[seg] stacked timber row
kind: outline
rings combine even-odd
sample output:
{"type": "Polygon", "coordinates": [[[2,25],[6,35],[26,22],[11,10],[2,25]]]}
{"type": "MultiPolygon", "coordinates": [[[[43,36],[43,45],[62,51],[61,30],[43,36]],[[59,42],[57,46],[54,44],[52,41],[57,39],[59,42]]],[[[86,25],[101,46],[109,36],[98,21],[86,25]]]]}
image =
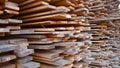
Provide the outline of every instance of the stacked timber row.
{"type": "MultiPolygon", "coordinates": [[[[21,21],[13,19],[10,18],[13,16],[19,14],[19,9],[18,4],[8,1],[4,0],[1,0],[0,3],[1,12],[2,12],[0,15],[0,25],[1,23],[0,28],[1,26],[0,31],[0,36],[5,36],[5,32],[6,33],[10,32],[10,30],[14,30],[16,28],[12,28],[17,26],[14,26],[19,23],[21,23],[21,21]],[[18,21],[18,22],[17,23],[17,21],[18,21]]],[[[18,29],[20,29],[19,25],[18,27],[17,25],[18,29]]]]}
{"type": "Polygon", "coordinates": [[[105,8],[109,6],[105,4],[107,0],[101,1],[103,0],[98,0],[96,1],[92,0],[90,1],[90,5],[89,9],[90,13],[89,15],[91,16],[91,20],[88,21],[91,23],[91,30],[93,38],[91,39],[93,44],[92,45],[89,49],[92,51],[92,56],[94,59],[95,60],[91,62],[90,67],[97,68],[103,67],[104,68],[108,68],[112,67],[108,65],[111,63],[109,61],[109,57],[114,53],[109,50],[109,46],[107,44],[106,46],[106,41],[110,38],[105,35],[108,34],[107,27],[108,29],[107,25],[108,23],[104,21],[100,21],[103,19],[106,19],[107,14],[108,16],[107,12],[107,8],[105,8]]]}
{"type": "Polygon", "coordinates": [[[97,5],[93,5],[96,6],[92,9],[94,10],[93,12],[92,10],[93,14],[95,13],[96,15],[92,15],[92,17],[94,16],[93,20],[89,20],[89,23],[90,21],[92,27],[91,28],[92,31],[90,32],[93,32],[93,40],[92,38],[93,43],[93,47],[89,48],[92,49],[93,53],[93,57],[95,58],[95,62],[94,60],[91,65],[92,67],[96,67],[100,68],[98,67],[114,68],[119,68],[119,61],[116,60],[119,60],[118,51],[119,45],[116,44],[118,43],[116,43],[117,41],[118,39],[117,38],[114,37],[117,36],[119,38],[118,36],[119,34],[119,29],[118,25],[119,25],[118,21],[120,21],[117,19],[120,19],[119,16],[118,12],[117,14],[118,11],[115,11],[118,9],[111,9],[118,6],[117,2],[112,0],[108,0],[110,1],[106,0],[102,1],[98,0],[99,1],[94,1],[92,2],[97,5]],[[99,7],[100,9],[97,8],[96,12],[95,12],[94,8],[95,10],[95,7],[99,7]],[[112,32],[116,32],[117,34],[113,35],[114,33],[112,32]],[[117,40],[114,40],[112,39],[117,39],[117,40]],[[106,10],[105,11],[105,12],[102,11],[106,10]],[[115,47],[116,45],[117,45],[117,47],[115,47]],[[116,21],[116,26],[115,24],[116,21]],[[98,11],[99,9],[99,13],[98,11]],[[107,13],[106,11],[107,9],[107,13]],[[116,13],[113,13],[114,12],[116,13]]]}
{"type": "Polygon", "coordinates": [[[120,53],[119,55],[120,47],[120,18],[118,13],[117,5],[118,7],[119,0],[0,0],[0,68],[120,68],[119,64],[120,62],[120,53]]]}
{"type": "Polygon", "coordinates": [[[18,38],[14,38],[14,39],[7,40],[9,41],[9,43],[18,45],[19,47],[15,53],[17,57],[16,62],[15,60],[16,66],[16,68],[24,68],[29,67],[27,68],[33,67],[31,68],[36,68],[40,67],[40,64],[32,61],[33,59],[33,57],[32,56],[28,56],[34,53],[34,50],[33,49],[29,49],[27,48],[29,45],[27,39],[20,38],[22,39],[18,38]]]}
{"type": "Polygon", "coordinates": [[[12,67],[10,68],[15,68],[15,63],[13,62],[12,61],[16,59],[16,56],[14,52],[18,49],[18,45],[11,44],[6,41],[0,41],[0,68],[7,68],[12,67]]]}
{"type": "Polygon", "coordinates": [[[114,57],[111,58],[111,64],[112,68],[119,68],[120,67],[119,62],[120,64],[120,61],[117,60],[120,60],[120,53],[119,55],[120,47],[120,19],[119,10],[118,6],[120,2],[119,0],[115,0],[115,1],[110,0],[110,1],[105,4],[112,5],[112,6],[107,9],[111,10],[109,13],[109,17],[110,17],[114,18],[110,20],[112,21],[109,21],[110,24],[108,28],[110,39],[109,39],[107,44],[112,47],[109,48],[111,49],[110,50],[114,52],[114,57]]]}
{"type": "Polygon", "coordinates": [[[29,45],[27,39],[19,38],[18,39],[18,35],[15,36],[11,34],[15,31],[20,31],[21,28],[20,25],[22,22],[22,20],[17,19],[15,16],[19,14],[19,9],[18,4],[10,0],[0,0],[0,4],[1,10],[3,13],[0,14],[0,68],[22,68],[31,67],[31,65],[34,66],[38,66],[36,67],[32,67],[34,68],[38,68],[40,66],[39,63],[33,62],[30,61],[33,59],[31,56],[27,56],[29,55],[35,52],[34,51],[33,49],[28,49],[27,46],[29,45]],[[16,60],[13,60],[14,59],[16,60]],[[14,61],[11,61],[12,60],[14,61]]]}
{"type": "Polygon", "coordinates": [[[12,2],[3,0],[0,0],[0,40],[1,38],[0,43],[0,68],[15,68],[16,67],[14,62],[12,61],[15,60],[17,58],[15,54],[15,52],[18,48],[18,45],[14,44],[10,44],[7,40],[1,40],[4,39],[5,34],[11,31],[13,26],[15,26],[11,24],[15,23],[16,25],[16,21],[13,20],[15,19],[10,19],[10,17],[15,15],[18,14],[18,9],[19,11],[18,5],[12,2]],[[15,7],[15,8],[12,7],[16,6],[15,7]]]}
{"type": "MultiPolygon", "coordinates": [[[[119,62],[120,58],[120,54],[119,53],[120,49],[119,51],[120,47],[120,36],[119,38],[120,34],[120,30],[119,32],[120,28],[119,30],[115,28],[112,27],[112,29],[110,26],[108,30],[110,31],[109,37],[110,35],[110,38],[107,43],[107,45],[111,46],[109,47],[112,52],[114,52],[113,56],[114,55],[115,56],[110,59],[111,65],[112,68],[119,68],[120,66],[119,67],[120,60],[119,62]]],[[[115,23],[115,22],[114,21],[114,23],[115,23]]]]}
{"type": "Polygon", "coordinates": [[[34,61],[40,62],[41,66],[40,68],[71,68],[88,67],[89,64],[87,60],[85,59],[88,58],[90,55],[90,51],[86,50],[88,49],[90,44],[91,44],[90,40],[91,36],[89,33],[90,27],[88,27],[89,24],[85,18],[86,18],[88,11],[88,2],[83,0],[77,0],[79,1],[71,0],[42,0],[44,1],[38,0],[28,0],[21,2],[19,5],[21,10],[20,11],[20,17],[23,21],[21,32],[15,31],[10,34],[15,35],[19,34],[19,36],[23,38],[27,38],[29,42],[29,48],[31,49],[35,49],[35,53],[33,54],[32,54],[34,61]],[[24,33],[21,33],[22,32],[24,33]]]}

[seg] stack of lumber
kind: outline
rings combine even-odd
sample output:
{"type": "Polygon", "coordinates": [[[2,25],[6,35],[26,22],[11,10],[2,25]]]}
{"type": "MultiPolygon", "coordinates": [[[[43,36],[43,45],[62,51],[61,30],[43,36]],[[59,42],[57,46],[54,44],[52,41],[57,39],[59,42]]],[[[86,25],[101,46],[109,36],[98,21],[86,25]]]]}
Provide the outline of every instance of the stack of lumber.
{"type": "Polygon", "coordinates": [[[36,68],[40,67],[40,64],[36,62],[31,61],[34,59],[30,56],[29,55],[33,53],[34,53],[33,49],[27,49],[28,44],[29,45],[27,41],[27,39],[9,39],[5,40],[2,40],[0,43],[0,49],[1,47],[0,52],[0,68],[27,68],[25,67],[29,68],[33,67],[31,68],[36,68]],[[10,61],[14,59],[15,59],[14,61],[10,61]]]}
{"type": "Polygon", "coordinates": [[[119,5],[120,1],[118,0],[112,1],[114,0],[110,0],[107,2],[105,3],[111,6],[109,7],[108,8],[108,16],[115,17],[119,17],[120,16],[119,13],[120,15],[119,10],[119,5]]]}
{"type": "Polygon", "coordinates": [[[120,53],[119,55],[120,47],[120,17],[118,13],[118,5],[120,1],[118,0],[0,0],[0,68],[120,68],[119,64],[120,62],[120,53]]]}
{"type": "Polygon", "coordinates": [[[11,61],[16,59],[16,56],[14,52],[18,49],[18,45],[10,44],[9,45],[8,41],[0,41],[0,68],[7,68],[12,67],[10,68],[15,68],[15,63],[14,63],[11,61]]]}
{"type": "Polygon", "coordinates": [[[109,25],[108,31],[111,32],[109,34],[110,38],[107,43],[107,45],[111,46],[110,47],[110,49],[113,53],[114,51],[114,57],[111,58],[111,64],[112,68],[119,68],[120,67],[119,63],[120,65],[120,61],[117,60],[120,60],[120,55],[119,50],[120,52],[119,48],[120,50],[120,20],[119,16],[120,18],[119,11],[119,7],[118,6],[120,2],[119,0],[114,1],[110,0],[111,1],[106,4],[110,4],[114,7],[109,7],[109,10],[112,10],[109,12],[109,16],[111,17],[118,18],[113,20],[112,20],[108,23],[112,23],[113,24],[109,25]]]}
{"type": "Polygon", "coordinates": [[[3,42],[1,39],[4,39],[5,38],[1,36],[3,36],[5,36],[6,33],[10,32],[11,29],[13,29],[9,27],[11,26],[6,26],[11,23],[12,25],[12,23],[16,23],[14,20],[9,18],[10,17],[14,16],[15,15],[14,12],[16,13],[20,13],[17,11],[19,10],[18,5],[10,1],[4,0],[0,0],[0,36],[1,38],[0,37],[1,42],[0,40],[0,68],[15,68],[16,67],[14,62],[10,61],[15,59],[18,57],[15,55],[15,51],[18,49],[18,45],[14,44],[10,44],[9,42],[4,40],[3,42]]]}
{"type": "Polygon", "coordinates": [[[24,1],[19,4],[20,8],[20,17],[23,21],[23,24],[21,24],[22,29],[21,30],[17,30],[10,33],[12,35],[19,35],[19,37],[23,38],[27,38],[29,42],[29,46],[27,46],[31,49],[35,49],[35,53],[33,54],[32,54],[34,61],[40,62],[41,66],[40,68],[75,68],[88,67],[88,64],[91,62],[87,62],[86,58],[90,57],[89,56],[89,51],[86,49],[88,49],[90,44],[91,44],[90,37],[91,39],[91,34],[89,34],[90,27],[88,27],[89,24],[86,19],[87,13],[89,13],[87,8],[88,6],[88,2],[83,0],[73,1],[75,0],[42,0],[44,1],[38,0],[27,0],[25,1],[24,1]]]}
{"type": "Polygon", "coordinates": [[[27,48],[29,44],[27,40],[27,39],[20,38],[16,35],[17,36],[11,35],[10,34],[15,31],[20,31],[21,28],[20,25],[22,22],[22,20],[18,19],[17,16],[19,13],[19,8],[17,3],[11,0],[0,0],[1,11],[3,11],[2,15],[1,13],[0,16],[0,35],[1,33],[0,37],[1,35],[0,39],[2,42],[0,44],[0,53],[3,53],[1,54],[0,55],[0,62],[5,62],[7,63],[2,63],[2,65],[1,63],[2,67],[0,65],[0,68],[24,68],[28,67],[26,68],[36,68],[40,67],[40,64],[32,61],[34,59],[30,56],[29,55],[35,52],[34,51],[33,49],[29,49],[27,48]],[[13,59],[17,59],[13,61],[15,63],[8,62],[5,61],[9,61],[13,59]],[[17,45],[17,50],[16,48],[17,45]],[[33,67],[30,66],[32,65],[33,67]]]}
{"type": "Polygon", "coordinates": [[[98,20],[101,19],[105,19],[105,15],[107,15],[106,10],[107,10],[105,6],[105,1],[99,0],[93,1],[95,0],[91,0],[90,5],[92,6],[88,7],[91,9],[89,9],[90,13],[89,15],[93,17],[93,19],[88,21],[91,23],[91,31],[93,39],[92,37],[91,41],[92,39],[92,44],[90,48],[89,47],[90,51],[91,49],[92,55],[91,57],[95,59],[95,60],[91,62],[90,67],[93,68],[91,67],[96,68],[102,67],[101,68],[103,67],[104,68],[104,67],[109,68],[109,62],[108,64],[109,60],[108,62],[109,56],[111,53],[112,55],[111,51],[107,50],[106,47],[107,47],[106,43],[106,39],[108,39],[105,35],[107,32],[107,25],[106,27],[105,22],[102,22],[98,20]]]}
{"type": "Polygon", "coordinates": [[[22,23],[22,21],[17,19],[14,19],[13,16],[19,14],[19,9],[18,4],[11,1],[5,0],[0,0],[0,12],[3,12],[1,13],[0,14],[0,36],[6,36],[4,35],[12,30],[16,30],[20,29],[20,26],[17,25],[20,23],[22,23]]]}
{"type": "MultiPolygon", "coordinates": [[[[116,60],[119,60],[119,55],[118,57],[119,53],[118,54],[119,45],[115,43],[118,41],[112,39],[117,39],[112,37],[113,36],[119,38],[118,35],[119,37],[119,24],[118,20],[120,19],[118,14],[117,12],[119,11],[115,12],[117,9],[113,7],[116,7],[118,5],[117,2],[117,1],[110,0],[106,0],[102,1],[103,0],[98,0],[96,1],[92,0],[95,5],[93,6],[98,6],[96,7],[100,6],[98,7],[102,9],[99,9],[99,12],[100,13],[96,14],[97,10],[96,12],[92,11],[93,15],[95,12],[96,15],[91,16],[95,18],[92,19],[88,21],[91,23],[91,30],[93,38],[91,39],[93,44],[90,48],[90,49],[92,52],[92,57],[96,60],[94,61],[90,64],[90,67],[94,67],[97,68],[101,67],[112,68],[119,68],[119,61],[116,60]],[[102,11],[105,10],[110,10],[106,12],[104,12],[102,11]],[[116,46],[118,47],[114,48],[116,44],[116,46]],[[115,15],[113,14],[117,14],[117,16],[115,15]],[[116,34],[113,33],[118,33],[116,34]],[[98,4],[95,4],[96,3],[98,4]],[[105,8],[102,8],[103,7],[105,8]],[[115,9],[112,9],[113,8],[115,9]],[[114,12],[116,13],[113,13],[114,12]],[[115,35],[117,36],[114,36],[115,35]]],[[[94,7],[93,11],[95,9],[94,7]]]]}
{"type": "Polygon", "coordinates": [[[109,28],[109,30],[111,34],[110,33],[110,38],[107,43],[107,45],[111,46],[109,48],[113,53],[114,51],[114,57],[111,58],[111,66],[114,68],[119,68],[120,66],[119,67],[120,60],[119,62],[120,58],[120,54],[119,53],[120,49],[119,51],[120,47],[120,29],[113,28],[109,28]]]}
{"type": "Polygon", "coordinates": [[[33,59],[33,57],[28,55],[35,53],[34,52],[34,50],[33,49],[29,49],[27,48],[29,45],[27,39],[23,39],[22,37],[22,39],[19,38],[15,39],[11,39],[7,40],[9,41],[9,43],[18,45],[19,47],[15,53],[17,57],[16,62],[15,60],[16,64],[16,67],[19,68],[27,68],[25,67],[29,68],[33,67],[31,68],[36,68],[40,67],[40,64],[32,61],[33,59]]]}
{"type": "Polygon", "coordinates": [[[13,2],[10,0],[0,0],[0,13],[1,17],[0,18],[9,18],[15,15],[18,15],[19,13],[19,9],[18,4],[13,2]]]}

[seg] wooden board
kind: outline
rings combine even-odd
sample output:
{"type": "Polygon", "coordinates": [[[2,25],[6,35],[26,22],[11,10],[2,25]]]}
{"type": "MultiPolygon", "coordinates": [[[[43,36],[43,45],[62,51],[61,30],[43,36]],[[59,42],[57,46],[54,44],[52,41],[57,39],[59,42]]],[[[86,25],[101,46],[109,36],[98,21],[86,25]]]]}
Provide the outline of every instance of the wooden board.
{"type": "Polygon", "coordinates": [[[21,10],[23,10],[31,8],[38,6],[49,5],[49,4],[43,1],[37,1],[33,2],[29,4],[25,5],[27,6],[21,7],[21,10]]]}
{"type": "Polygon", "coordinates": [[[8,51],[12,51],[17,50],[18,46],[18,45],[6,44],[2,44],[4,45],[0,45],[0,53],[8,51]]]}
{"type": "Polygon", "coordinates": [[[39,49],[43,50],[54,49],[56,47],[53,45],[30,45],[29,48],[32,49],[39,49]]]}
{"type": "Polygon", "coordinates": [[[36,68],[40,67],[40,63],[35,62],[31,61],[32,62],[28,62],[23,64],[17,64],[17,68],[36,68]]]}
{"type": "Polygon", "coordinates": [[[8,19],[9,23],[12,24],[22,23],[22,20],[14,19],[8,19]]]}
{"type": "Polygon", "coordinates": [[[7,19],[0,19],[0,24],[8,24],[9,23],[7,19]]]}
{"type": "Polygon", "coordinates": [[[49,20],[66,20],[71,18],[71,15],[67,14],[55,14],[53,15],[49,15],[40,17],[36,17],[27,19],[23,19],[23,23],[24,22],[36,21],[40,20],[38,21],[42,20],[40,21],[44,20],[42,21],[49,20]]]}
{"type": "Polygon", "coordinates": [[[0,32],[9,32],[9,29],[5,28],[0,28],[0,32]]]}
{"type": "Polygon", "coordinates": [[[25,56],[27,57],[20,58],[15,61],[19,64],[23,64],[28,62],[34,59],[33,58],[32,56],[25,56]]]}
{"type": "Polygon", "coordinates": [[[32,13],[38,11],[40,12],[41,11],[51,10],[57,8],[54,6],[49,5],[45,5],[43,6],[39,6],[32,9],[25,10],[19,13],[21,14],[25,14],[32,13]]]}
{"type": "Polygon", "coordinates": [[[0,56],[0,63],[6,62],[17,58],[16,57],[15,55],[3,55],[5,56],[0,56]]]}
{"type": "Polygon", "coordinates": [[[24,57],[29,55],[35,52],[34,51],[33,49],[24,49],[26,50],[16,52],[17,57],[24,57]]]}
{"type": "Polygon", "coordinates": [[[22,19],[27,18],[35,17],[48,15],[53,14],[64,12],[68,12],[70,10],[64,9],[66,7],[63,7],[63,10],[62,8],[55,10],[48,11],[39,13],[26,15],[27,16],[23,16],[20,18],[24,18],[22,19]]]}

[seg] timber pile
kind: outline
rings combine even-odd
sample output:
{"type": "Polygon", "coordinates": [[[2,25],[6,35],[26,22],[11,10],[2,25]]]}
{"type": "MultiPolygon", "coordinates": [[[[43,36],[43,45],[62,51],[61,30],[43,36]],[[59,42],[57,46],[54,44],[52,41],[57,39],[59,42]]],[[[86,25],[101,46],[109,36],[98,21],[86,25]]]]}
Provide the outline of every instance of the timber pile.
{"type": "Polygon", "coordinates": [[[11,67],[14,68],[15,68],[15,63],[12,62],[12,60],[16,59],[16,56],[14,52],[18,49],[18,45],[9,44],[7,41],[0,41],[0,68],[7,68],[11,67]],[[10,66],[8,67],[6,66],[10,66]]]}
{"type": "Polygon", "coordinates": [[[14,18],[12,17],[19,14],[19,9],[18,4],[11,1],[5,0],[0,0],[0,9],[2,13],[0,15],[0,36],[5,36],[5,34],[13,30],[19,30],[20,28],[20,26],[18,24],[22,23],[22,21],[14,18]]]}
{"type": "Polygon", "coordinates": [[[91,46],[89,49],[91,50],[92,54],[92,56],[90,57],[94,58],[94,62],[93,60],[90,65],[91,68],[94,67],[92,68],[97,67],[95,68],[99,67],[97,68],[101,67],[105,67],[110,68],[108,66],[109,64],[107,60],[108,60],[109,51],[108,51],[105,49],[106,45],[106,41],[102,38],[106,37],[104,35],[105,30],[106,32],[107,26],[102,22],[98,22],[100,21],[95,19],[100,19],[106,17],[104,16],[108,14],[104,12],[106,11],[106,9],[104,5],[104,2],[100,0],[95,1],[93,0],[90,2],[90,6],[91,4],[89,11],[90,9],[90,14],[89,15],[93,17],[93,19],[91,23],[91,30],[93,38],[91,39],[93,44],[91,46]],[[95,20],[97,21],[94,21],[95,20]]]}
{"type": "Polygon", "coordinates": [[[35,52],[34,51],[33,49],[28,49],[27,46],[29,45],[27,39],[19,38],[17,37],[19,36],[11,36],[10,34],[15,31],[18,30],[18,32],[21,28],[20,25],[22,22],[23,21],[16,18],[18,17],[14,17],[19,14],[19,9],[18,4],[14,2],[11,0],[0,0],[0,4],[1,10],[3,13],[0,14],[0,37],[1,35],[0,39],[1,37],[0,41],[1,39],[0,46],[0,68],[24,68],[28,67],[30,68],[32,64],[33,67],[31,68],[36,68],[40,67],[39,63],[37,63],[30,60],[34,59],[30,56],[29,55],[35,52]],[[8,62],[14,59],[17,59],[11,62],[8,62]],[[6,63],[3,63],[4,62],[6,63]]]}
{"type": "Polygon", "coordinates": [[[90,62],[87,62],[86,58],[90,57],[89,56],[89,51],[86,49],[88,49],[90,44],[91,44],[90,40],[90,36],[91,36],[88,32],[90,29],[90,27],[88,27],[89,24],[85,18],[87,15],[87,13],[89,13],[87,8],[88,6],[88,2],[83,0],[76,1],[72,0],[52,0],[48,2],[49,1],[33,0],[26,0],[19,4],[20,8],[20,17],[23,21],[22,28],[21,30],[17,30],[10,33],[12,35],[19,35],[19,37],[26,38],[28,39],[29,43],[29,48],[31,49],[35,49],[35,53],[33,54],[32,54],[34,61],[40,62],[41,66],[40,68],[72,68],[87,67],[90,62]]]}
{"type": "Polygon", "coordinates": [[[36,68],[40,67],[40,64],[32,61],[33,59],[33,57],[28,55],[35,53],[34,52],[34,50],[33,49],[29,49],[27,48],[29,45],[28,41],[26,40],[28,39],[22,39],[24,38],[20,39],[20,38],[15,39],[17,38],[8,40],[9,42],[9,43],[18,45],[19,47],[15,53],[17,57],[17,60],[15,61],[16,63],[16,67],[19,68],[26,68],[27,67],[28,68],[33,67],[31,68],[36,68]],[[32,66],[31,67],[31,65],[32,65],[32,66]]]}
{"type": "Polygon", "coordinates": [[[110,67],[109,64],[109,60],[108,62],[109,56],[109,55],[113,54],[112,52],[105,48],[107,48],[106,41],[106,39],[110,38],[106,36],[107,31],[107,27],[105,23],[106,22],[102,22],[98,20],[101,19],[106,19],[104,18],[108,15],[107,12],[107,8],[104,6],[108,6],[106,5],[105,4],[106,1],[96,0],[97,1],[91,0],[90,3],[89,12],[90,10],[89,17],[90,15],[89,21],[91,25],[91,30],[92,36],[93,38],[91,39],[92,43],[91,47],[88,49],[91,50],[91,54],[92,54],[91,58],[95,59],[91,62],[90,67],[91,68],[101,68],[99,67],[103,68],[101,67],[106,68],[104,67],[108,68],[110,67]]]}
{"type": "Polygon", "coordinates": [[[120,62],[120,53],[119,55],[120,47],[120,25],[119,21],[120,17],[118,13],[114,13],[119,11],[116,7],[117,7],[119,1],[115,0],[61,0],[0,0],[0,54],[0,68],[120,68],[119,64],[120,62]]]}
{"type": "Polygon", "coordinates": [[[15,55],[16,50],[18,49],[18,45],[14,44],[10,44],[7,40],[1,40],[2,39],[3,39],[5,38],[1,36],[4,36],[5,36],[6,33],[10,32],[13,26],[14,25],[10,26],[11,25],[7,26],[9,24],[15,23],[17,22],[13,19],[8,18],[11,17],[15,15],[14,12],[16,13],[20,13],[16,10],[19,10],[17,4],[13,3],[14,2],[4,0],[0,0],[0,37],[1,37],[0,41],[0,68],[15,68],[16,67],[15,64],[12,60],[14,60],[18,57],[15,55]],[[13,7],[16,5],[16,6],[14,9],[13,7]]]}
{"type": "Polygon", "coordinates": [[[0,13],[1,17],[0,18],[9,18],[15,15],[18,15],[19,13],[19,9],[18,4],[15,3],[9,0],[0,0],[0,13]]]}
{"type": "MultiPolygon", "coordinates": [[[[110,1],[106,0],[102,1],[99,0],[95,2],[94,0],[93,3],[100,3],[93,6],[99,6],[99,8],[103,8],[101,10],[99,9],[99,14],[96,14],[98,15],[93,16],[94,18],[93,20],[89,20],[89,21],[91,24],[91,31],[93,34],[93,38],[92,40],[93,44],[90,48],[91,51],[92,49],[92,57],[96,58],[95,59],[95,61],[94,61],[89,65],[92,67],[99,67],[97,68],[101,67],[114,68],[118,68],[120,67],[119,65],[119,61],[116,60],[119,60],[119,52],[118,54],[119,49],[118,40],[117,42],[118,38],[119,38],[119,22],[118,22],[120,18],[119,17],[118,13],[115,12],[117,12],[117,9],[113,7],[115,7],[118,6],[117,1],[109,0],[110,1]],[[104,12],[102,11],[106,9],[107,10],[110,10],[106,12],[104,12]],[[103,15],[101,16],[99,16],[100,13],[100,15],[103,15]],[[113,34],[116,33],[118,34],[113,34]],[[101,6],[100,4],[101,2],[101,6]],[[113,13],[114,11],[115,13],[113,13]],[[115,38],[116,36],[117,38],[115,38]],[[116,39],[117,39],[116,41],[115,39],[116,39]]],[[[93,13],[93,14],[97,12],[98,11],[94,12],[93,13]]]]}
{"type": "Polygon", "coordinates": [[[119,53],[120,49],[119,51],[120,47],[120,20],[119,15],[120,17],[119,13],[119,9],[118,6],[120,1],[116,0],[117,1],[113,1],[111,0],[111,2],[107,4],[112,4],[113,7],[112,7],[108,9],[112,11],[110,13],[109,11],[109,16],[114,17],[119,19],[110,21],[112,24],[113,25],[109,26],[108,31],[110,32],[109,36],[110,34],[110,40],[108,40],[108,45],[112,46],[111,47],[111,49],[110,47],[111,51],[113,51],[115,56],[111,58],[111,64],[112,68],[119,68],[120,67],[119,63],[120,65],[120,60],[119,62],[120,58],[120,54],[119,53]],[[114,8],[115,7],[117,8],[114,8]]]}
{"type": "Polygon", "coordinates": [[[109,30],[111,34],[110,33],[110,38],[107,43],[110,47],[110,50],[114,52],[114,57],[111,58],[111,66],[114,68],[119,68],[120,67],[119,63],[120,63],[119,59],[120,61],[120,56],[119,52],[120,46],[120,30],[119,32],[120,29],[113,28],[109,28],[109,30]]]}

